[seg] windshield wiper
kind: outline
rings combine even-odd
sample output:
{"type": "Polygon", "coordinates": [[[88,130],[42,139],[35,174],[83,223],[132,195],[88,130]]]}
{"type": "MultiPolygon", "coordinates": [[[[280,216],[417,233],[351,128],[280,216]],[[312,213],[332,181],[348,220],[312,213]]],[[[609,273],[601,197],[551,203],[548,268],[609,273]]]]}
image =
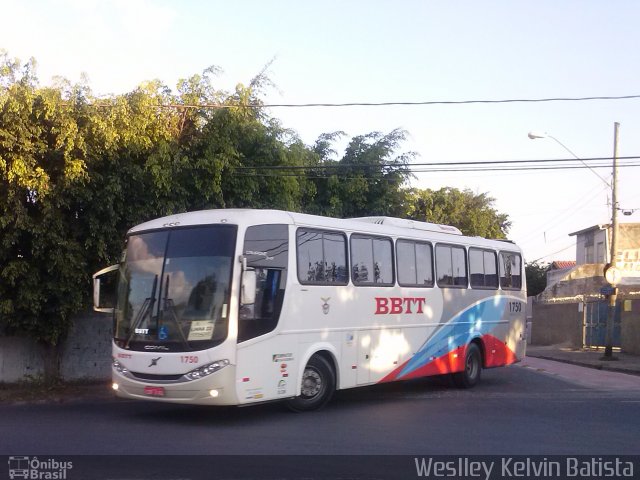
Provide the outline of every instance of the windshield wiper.
{"type": "Polygon", "coordinates": [[[128,348],[131,340],[136,334],[136,330],[142,323],[147,315],[151,317],[155,303],[156,299],[156,293],[158,281],[158,275],[155,275],[152,288],[151,295],[145,299],[133,322],[130,333],[125,344],[125,348],[128,348]]]}
{"type": "Polygon", "coordinates": [[[187,339],[185,336],[176,313],[174,300],[168,297],[169,283],[170,278],[168,274],[166,278],[162,314],[164,320],[164,312],[168,310],[180,336],[183,344],[188,350],[192,350],[187,339]]]}

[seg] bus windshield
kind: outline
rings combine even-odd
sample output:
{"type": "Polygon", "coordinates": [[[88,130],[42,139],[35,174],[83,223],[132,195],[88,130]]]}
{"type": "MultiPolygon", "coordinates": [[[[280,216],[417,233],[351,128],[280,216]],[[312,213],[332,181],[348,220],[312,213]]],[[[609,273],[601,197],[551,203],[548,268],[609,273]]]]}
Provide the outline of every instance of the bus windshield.
{"type": "Polygon", "coordinates": [[[228,330],[228,314],[230,287],[237,227],[228,225],[216,225],[147,232],[129,236],[125,253],[120,268],[114,335],[116,344],[122,348],[141,351],[190,351],[206,349],[218,344],[226,339],[228,330]]]}

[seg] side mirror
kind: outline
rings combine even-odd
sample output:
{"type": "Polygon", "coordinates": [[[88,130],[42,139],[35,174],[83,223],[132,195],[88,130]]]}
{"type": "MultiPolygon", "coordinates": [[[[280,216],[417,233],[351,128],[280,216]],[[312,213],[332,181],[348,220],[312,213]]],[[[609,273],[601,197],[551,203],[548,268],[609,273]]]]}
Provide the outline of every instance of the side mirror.
{"type": "Polygon", "coordinates": [[[242,272],[241,293],[241,305],[251,305],[255,303],[256,291],[256,286],[257,278],[255,270],[245,270],[242,272]]]}
{"type": "Polygon", "coordinates": [[[119,269],[119,265],[113,265],[96,272],[93,276],[93,307],[95,311],[105,313],[113,313],[116,305],[117,279],[117,273],[119,269]]]}

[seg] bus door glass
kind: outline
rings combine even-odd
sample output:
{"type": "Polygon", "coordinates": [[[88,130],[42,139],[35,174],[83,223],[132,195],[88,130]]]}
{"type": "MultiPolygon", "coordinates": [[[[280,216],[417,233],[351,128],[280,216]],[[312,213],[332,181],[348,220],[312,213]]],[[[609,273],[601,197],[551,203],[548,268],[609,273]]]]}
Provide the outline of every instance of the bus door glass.
{"type": "Polygon", "coordinates": [[[238,329],[238,343],[273,331],[277,325],[284,297],[287,273],[288,251],[288,229],[287,225],[274,224],[276,225],[261,225],[249,227],[246,232],[243,253],[247,261],[247,268],[254,269],[256,273],[256,295],[254,304],[240,306],[238,329]]]}

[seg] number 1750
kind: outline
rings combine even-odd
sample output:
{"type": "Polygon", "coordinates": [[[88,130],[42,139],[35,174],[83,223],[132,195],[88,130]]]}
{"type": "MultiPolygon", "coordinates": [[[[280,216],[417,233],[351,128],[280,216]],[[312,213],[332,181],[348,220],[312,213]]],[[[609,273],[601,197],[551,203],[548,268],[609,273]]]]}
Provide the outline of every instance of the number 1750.
{"type": "Polygon", "coordinates": [[[522,302],[509,302],[509,312],[512,313],[518,313],[522,311],[522,302]]]}

